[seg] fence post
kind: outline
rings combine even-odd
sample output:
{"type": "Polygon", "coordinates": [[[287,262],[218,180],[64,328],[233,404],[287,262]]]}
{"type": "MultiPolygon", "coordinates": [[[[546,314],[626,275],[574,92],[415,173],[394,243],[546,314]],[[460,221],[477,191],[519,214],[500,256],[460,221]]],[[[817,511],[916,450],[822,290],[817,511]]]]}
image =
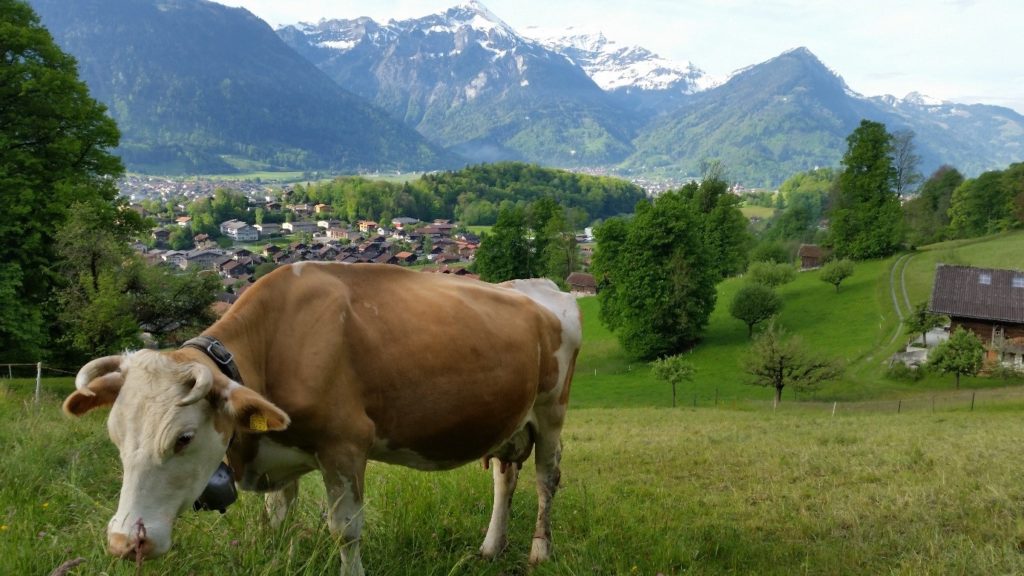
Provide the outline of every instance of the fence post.
{"type": "Polygon", "coordinates": [[[719,396],[719,390],[717,386],[716,385],[715,394],[715,405],[717,408],[719,396]]]}
{"type": "Polygon", "coordinates": [[[971,408],[970,409],[972,412],[974,409],[976,392],[972,392],[971,408]]]}
{"type": "Polygon", "coordinates": [[[899,400],[898,404],[898,408],[897,412],[898,414],[902,412],[901,411],[902,400],[899,400]]]}
{"type": "Polygon", "coordinates": [[[933,414],[935,411],[935,398],[933,395],[931,398],[931,407],[933,414]]]}
{"type": "Polygon", "coordinates": [[[832,413],[832,417],[834,417],[836,412],[837,405],[837,401],[835,401],[833,405],[832,413]]]}
{"type": "Polygon", "coordinates": [[[36,386],[35,391],[35,402],[37,405],[40,401],[41,381],[42,363],[38,361],[37,366],[36,386]]]}

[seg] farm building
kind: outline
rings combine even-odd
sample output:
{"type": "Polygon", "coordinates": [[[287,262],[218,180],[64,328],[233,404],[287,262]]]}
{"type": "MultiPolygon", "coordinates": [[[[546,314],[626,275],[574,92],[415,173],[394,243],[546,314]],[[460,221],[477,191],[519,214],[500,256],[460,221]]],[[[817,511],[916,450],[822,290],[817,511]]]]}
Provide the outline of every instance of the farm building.
{"type": "Polygon", "coordinates": [[[798,250],[798,257],[801,263],[801,269],[808,270],[818,268],[823,265],[825,256],[824,251],[820,246],[812,244],[801,244],[798,250]]]}
{"type": "Polygon", "coordinates": [[[952,331],[961,326],[973,332],[981,339],[987,350],[987,360],[1024,370],[1024,271],[982,268],[941,264],[937,267],[930,305],[931,312],[950,316],[952,331]]]}
{"type": "Polygon", "coordinates": [[[597,294],[597,284],[594,278],[591,274],[580,272],[573,272],[567,277],[566,282],[569,286],[571,293],[577,295],[593,295],[597,294]]]}

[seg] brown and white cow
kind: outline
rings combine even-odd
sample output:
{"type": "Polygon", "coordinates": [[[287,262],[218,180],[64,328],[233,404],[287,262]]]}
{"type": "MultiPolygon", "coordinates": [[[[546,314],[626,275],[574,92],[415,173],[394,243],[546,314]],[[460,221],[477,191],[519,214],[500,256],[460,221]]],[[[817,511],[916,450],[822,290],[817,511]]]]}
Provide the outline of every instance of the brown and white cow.
{"type": "Polygon", "coordinates": [[[218,341],[232,356],[239,379],[223,374],[224,359],[189,346],[170,352],[141,351],[93,360],[78,372],[75,391],[63,403],[66,412],[77,416],[97,407],[111,405],[107,428],[123,462],[123,482],[117,511],[108,525],[108,548],[113,555],[155,557],[169,550],[174,519],[192,504],[225,456],[240,488],[265,492],[271,522],[280,522],[296,495],[299,476],[319,469],[328,491],[331,531],[341,536],[343,573],[362,574],[359,549],[366,463],[370,459],[426,470],[449,469],[480,458],[492,465],[495,506],[480,554],[492,558],[505,548],[511,498],[519,467],[535,448],[539,508],[530,559],[533,564],[549,558],[551,537],[549,508],[559,481],[560,438],[576,356],[581,343],[581,322],[575,300],[547,280],[523,280],[499,286],[443,275],[422,274],[391,266],[302,263],[280,268],[257,282],[223,317],[204,332],[207,341],[218,341]]]}

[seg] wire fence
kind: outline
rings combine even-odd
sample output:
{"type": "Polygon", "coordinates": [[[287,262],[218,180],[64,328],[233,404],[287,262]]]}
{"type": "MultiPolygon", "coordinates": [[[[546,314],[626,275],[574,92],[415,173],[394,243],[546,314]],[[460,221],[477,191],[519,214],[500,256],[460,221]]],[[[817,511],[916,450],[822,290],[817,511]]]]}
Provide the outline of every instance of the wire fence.
{"type": "Polygon", "coordinates": [[[35,363],[22,363],[0,364],[0,380],[14,381],[16,379],[20,381],[30,381],[34,378],[35,385],[34,392],[34,402],[39,403],[42,391],[44,378],[65,377],[72,377],[76,375],[77,371],[71,371],[61,368],[45,365],[41,362],[35,363]]]}

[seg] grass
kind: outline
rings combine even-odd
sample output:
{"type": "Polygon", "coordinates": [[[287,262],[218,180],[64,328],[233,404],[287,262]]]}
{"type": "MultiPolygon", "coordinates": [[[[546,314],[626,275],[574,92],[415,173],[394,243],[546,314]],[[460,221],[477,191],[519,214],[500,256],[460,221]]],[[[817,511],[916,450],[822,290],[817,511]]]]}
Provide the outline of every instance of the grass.
{"type": "MultiPolygon", "coordinates": [[[[466,574],[480,575],[679,574],[1007,574],[1024,572],[1021,468],[1024,401],[1019,399],[972,412],[957,410],[932,413],[811,415],[794,407],[779,412],[642,408],[572,410],[564,436],[563,483],[553,510],[555,553],[552,561],[529,572],[526,562],[535,511],[532,465],[525,467],[514,502],[509,550],[495,563],[475,557],[490,511],[490,475],[474,465],[443,473],[423,473],[374,463],[369,470],[363,557],[368,570],[377,575],[466,574]]],[[[36,407],[25,394],[0,389],[0,470],[0,574],[45,574],[73,557],[86,560],[72,574],[135,575],[135,564],[106,557],[102,530],[116,506],[120,468],[115,449],[105,436],[103,412],[72,421],[59,414],[59,397],[49,395],[36,407]]],[[[338,574],[337,546],[325,529],[322,483],[312,474],[304,480],[296,514],[284,528],[276,532],[262,525],[260,497],[246,493],[226,515],[186,512],[176,526],[174,547],[166,557],[143,564],[142,574],[338,574]]]]}
{"type": "MultiPolygon", "coordinates": [[[[785,305],[777,320],[789,333],[800,336],[816,353],[840,360],[847,367],[841,379],[823,384],[819,390],[801,397],[793,390],[784,390],[784,400],[852,401],[891,400],[952,392],[952,377],[930,374],[915,382],[887,378],[888,358],[911,338],[904,334],[893,306],[890,272],[900,256],[858,263],[854,274],[837,290],[820,280],[818,271],[801,272],[793,282],[777,289],[785,305]]],[[[585,336],[574,386],[574,407],[668,406],[671,402],[670,386],[653,378],[647,364],[630,359],[620,350],[614,336],[599,323],[597,298],[580,299],[585,321],[585,336]]],[[[772,391],[749,385],[740,363],[750,344],[745,325],[728,314],[728,306],[744,279],[734,277],[719,284],[717,304],[703,338],[688,356],[697,369],[694,381],[680,388],[680,402],[705,406],[720,402],[767,401],[772,391]]],[[[911,303],[927,300],[934,277],[935,261],[1024,269],[1024,231],[925,247],[909,256],[905,272],[897,268],[896,279],[905,278],[911,303]]],[[[966,389],[988,389],[1023,383],[1020,378],[1007,381],[991,377],[964,378],[960,385],[966,389]]],[[[904,306],[902,292],[897,288],[898,301],[904,306]]]]}

